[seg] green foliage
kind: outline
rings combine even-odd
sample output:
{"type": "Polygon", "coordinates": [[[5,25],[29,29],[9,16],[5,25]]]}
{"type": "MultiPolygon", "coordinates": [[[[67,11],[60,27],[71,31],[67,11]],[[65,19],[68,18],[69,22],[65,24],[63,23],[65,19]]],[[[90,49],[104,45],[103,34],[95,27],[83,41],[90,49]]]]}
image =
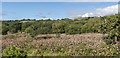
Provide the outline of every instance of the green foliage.
{"type": "Polygon", "coordinates": [[[28,19],[29,20],[24,20],[24,23],[21,19],[21,21],[3,21],[2,26],[2,34],[5,35],[9,32],[12,33],[16,33],[19,31],[24,32],[28,34],[31,33],[28,35],[23,34],[19,36],[18,34],[16,35],[12,35],[6,36],[3,38],[4,42],[3,47],[3,56],[9,56],[14,57],[21,56],[25,56],[29,55],[34,56],[81,56],[79,55],[86,56],[120,56],[120,44],[118,44],[118,41],[120,41],[120,20],[118,19],[118,15],[108,15],[110,16],[98,17],[91,17],[81,18],[69,19],[67,18],[59,20],[49,20],[51,19],[45,20],[35,20],[33,21],[35,22],[30,22],[34,20],[32,20],[28,19]],[[83,33],[100,33],[107,34],[109,35],[104,37],[103,36],[104,40],[98,37],[99,38],[92,38],[85,36],[81,37],[77,34],[82,34],[83,33]],[[37,36],[35,36],[41,34],[56,34],[56,36],[47,36],[37,37],[37,36]],[[78,37],[74,35],[75,36],[69,35],[64,35],[66,34],[76,34],[78,35],[78,37]],[[20,47],[18,48],[16,48],[13,46],[11,46],[7,48],[6,47],[10,45],[15,45],[16,47],[20,47]],[[37,38],[32,38],[29,36],[31,35],[32,37],[36,37],[37,38]],[[55,38],[63,38],[61,39],[53,39],[55,38]],[[48,38],[52,38],[52,40],[50,39],[48,38]],[[60,34],[63,33],[63,35],[60,34]],[[42,40],[39,39],[43,38],[42,39],[42,40]],[[20,39],[15,39],[18,38],[20,39]],[[25,51],[27,50],[28,52],[25,51]],[[22,48],[23,50],[21,50],[22,48]],[[49,40],[46,40],[47,39],[49,40]]]}
{"type": "Polygon", "coordinates": [[[9,31],[8,26],[7,26],[4,24],[2,24],[2,35],[6,35],[8,31],[9,31]]]}
{"type": "Polygon", "coordinates": [[[3,50],[3,56],[4,56],[17,57],[22,57],[20,56],[25,57],[27,56],[27,52],[24,50],[18,49],[20,48],[16,48],[13,46],[11,46],[3,50]]]}
{"type": "Polygon", "coordinates": [[[16,32],[21,31],[21,25],[23,24],[18,21],[4,21],[6,22],[2,22],[2,34],[5,35],[9,32],[12,33],[18,33],[16,32]]]}
{"type": "Polygon", "coordinates": [[[10,24],[9,27],[9,32],[14,33],[18,33],[16,32],[21,31],[21,25],[23,24],[20,23],[14,22],[10,24]]]}
{"type": "Polygon", "coordinates": [[[2,34],[5,35],[9,32],[12,33],[17,33],[19,31],[27,33],[30,33],[32,37],[35,37],[36,35],[43,34],[63,34],[61,33],[70,34],[74,34],[89,33],[98,33],[109,34],[108,37],[103,38],[106,39],[112,39],[112,41],[116,41],[115,42],[120,40],[120,20],[117,18],[119,18],[118,14],[114,15],[110,15],[102,17],[92,17],[78,18],[72,19],[66,18],[59,20],[50,20],[52,19],[45,20],[33,20],[27,19],[29,20],[13,21],[3,21],[2,26],[3,30],[2,28],[2,34]],[[27,22],[22,22],[25,21],[27,22]]]}
{"type": "Polygon", "coordinates": [[[24,32],[25,32],[26,27],[27,28],[32,24],[34,23],[29,22],[31,23],[27,22],[26,23],[22,23],[22,27],[21,31],[24,32]]]}
{"type": "Polygon", "coordinates": [[[79,24],[80,25],[76,24],[70,24],[66,27],[65,28],[65,33],[68,34],[80,34],[81,32],[81,25],[79,24]]]}
{"type": "Polygon", "coordinates": [[[103,30],[104,28],[103,32],[106,33],[110,34],[106,37],[103,38],[108,40],[109,38],[109,41],[107,41],[115,44],[117,41],[120,41],[120,20],[118,19],[118,15],[114,16],[112,14],[109,18],[108,16],[109,20],[110,21],[106,21],[107,19],[105,21],[103,25],[103,30]],[[112,22],[112,23],[111,24],[111,22],[112,22]],[[108,26],[108,27],[107,28],[107,26],[108,26]],[[111,40],[111,41],[110,42],[110,40],[111,40]]]}
{"type": "Polygon", "coordinates": [[[64,33],[65,31],[64,26],[65,28],[65,23],[61,22],[57,22],[52,24],[52,29],[53,33],[64,33]]]}

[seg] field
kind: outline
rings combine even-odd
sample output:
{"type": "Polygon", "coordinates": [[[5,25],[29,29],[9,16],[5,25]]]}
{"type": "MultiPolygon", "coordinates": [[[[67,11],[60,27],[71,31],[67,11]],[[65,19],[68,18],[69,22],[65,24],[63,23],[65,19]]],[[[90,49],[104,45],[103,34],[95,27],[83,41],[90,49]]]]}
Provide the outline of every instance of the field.
{"type": "MultiPolygon", "coordinates": [[[[9,46],[13,45],[14,46],[17,48],[24,49],[22,50],[28,51],[27,54],[29,56],[116,56],[120,55],[120,46],[118,41],[115,45],[109,44],[111,45],[107,45],[102,38],[103,36],[107,36],[107,34],[105,34],[93,33],[76,34],[72,35],[60,34],[44,34],[44,35],[42,34],[37,36],[33,38],[28,34],[24,33],[17,33],[13,34],[3,35],[2,46],[3,44],[3,50],[9,46]]],[[[4,53],[3,54],[4,56],[4,53]]]]}

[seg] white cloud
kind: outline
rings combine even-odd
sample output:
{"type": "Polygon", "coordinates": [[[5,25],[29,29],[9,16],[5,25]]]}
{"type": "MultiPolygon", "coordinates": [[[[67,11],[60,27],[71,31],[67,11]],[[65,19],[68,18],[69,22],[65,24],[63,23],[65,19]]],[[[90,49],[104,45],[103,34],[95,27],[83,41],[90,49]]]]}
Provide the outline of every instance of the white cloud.
{"type": "MultiPolygon", "coordinates": [[[[99,8],[97,9],[93,12],[89,12],[82,15],[82,17],[88,17],[99,16],[103,16],[107,15],[116,14],[118,13],[118,5],[112,5],[114,6],[109,6],[105,8],[99,8]]],[[[81,16],[80,14],[79,16],[81,16]]]]}
{"type": "Polygon", "coordinates": [[[49,19],[54,20],[53,18],[40,18],[35,20],[41,20],[41,19],[45,20],[49,19]]]}
{"type": "Polygon", "coordinates": [[[1,0],[4,2],[118,2],[120,0],[1,0]]]}

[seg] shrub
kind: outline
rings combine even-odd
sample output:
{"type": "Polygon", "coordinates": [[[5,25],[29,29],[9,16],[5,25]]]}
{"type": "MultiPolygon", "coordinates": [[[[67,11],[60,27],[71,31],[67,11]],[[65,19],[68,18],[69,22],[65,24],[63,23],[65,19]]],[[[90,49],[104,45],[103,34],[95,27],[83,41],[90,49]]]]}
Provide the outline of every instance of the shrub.
{"type": "Polygon", "coordinates": [[[18,57],[26,57],[27,56],[27,52],[24,50],[22,50],[13,46],[11,46],[3,50],[3,56],[18,57]]]}

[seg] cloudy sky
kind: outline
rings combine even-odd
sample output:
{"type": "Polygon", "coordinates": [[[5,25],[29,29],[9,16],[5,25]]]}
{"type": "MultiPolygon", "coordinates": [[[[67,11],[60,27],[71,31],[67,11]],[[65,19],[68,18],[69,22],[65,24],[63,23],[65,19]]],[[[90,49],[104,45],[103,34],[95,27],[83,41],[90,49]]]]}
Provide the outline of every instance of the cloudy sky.
{"type": "MultiPolygon", "coordinates": [[[[25,19],[23,18],[30,19],[40,19],[44,18],[42,19],[49,18],[55,19],[68,18],[73,18],[82,17],[86,17],[101,16],[114,14],[118,13],[118,2],[9,2],[8,0],[4,0],[4,2],[2,4],[2,18],[5,20],[10,20],[8,19],[14,20],[25,19]]],[[[108,0],[110,1],[114,1],[116,0],[108,0]]],[[[78,1],[80,0],[76,0],[74,1],[78,1]]],[[[99,0],[95,0],[93,1],[97,1],[99,0]]],[[[86,1],[88,0],[83,0],[86,1]]],[[[34,0],[36,1],[38,0],[34,0]]],[[[61,0],[57,0],[59,1],[61,0]]],[[[69,0],[71,1],[73,0],[69,0]]],[[[107,0],[105,0],[107,1],[109,1],[107,0]]]]}

